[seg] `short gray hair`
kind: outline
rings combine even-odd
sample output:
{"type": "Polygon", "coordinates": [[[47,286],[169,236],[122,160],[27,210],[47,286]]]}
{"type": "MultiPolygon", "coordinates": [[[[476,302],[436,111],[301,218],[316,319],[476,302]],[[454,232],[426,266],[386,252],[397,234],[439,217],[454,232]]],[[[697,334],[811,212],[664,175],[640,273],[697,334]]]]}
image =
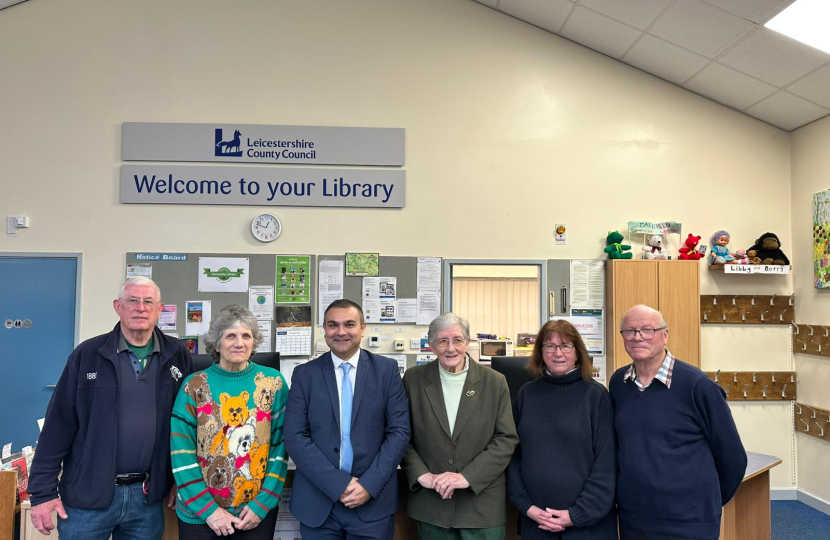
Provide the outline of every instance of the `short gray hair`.
{"type": "Polygon", "coordinates": [[[236,304],[233,304],[223,307],[212,320],[208,331],[205,335],[204,340],[207,354],[215,361],[219,359],[219,353],[215,347],[223,335],[224,331],[237,325],[241,324],[250,330],[254,339],[254,345],[252,349],[252,357],[256,348],[264,339],[262,334],[259,329],[256,316],[242,305],[236,304]]]}
{"type": "Polygon", "coordinates": [[[622,327],[624,323],[626,316],[633,310],[637,309],[658,315],[660,319],[660,326],[668,329],[668,324],[663,315],[660,311],[653,308],[644,304],[639,304],[632,307],[623,314],[620,320],[620,327],[622,327]]]}
{"type": "Polygon", "coordinates": [[[461,326],[466,341],[470,341],[470,327],[467,320],[458,316],[451,312],[447,312],[437,317],[430,323],[428,331],[428,343],[433,344],[438,332],[449,329],[457,325],[461,326]]]}
{"type": "Polygon", "coordinates": [[[159,301],[161,297],[160,289],[156,283],[152,279],[142,276],[135,276],[127,279],[121,287],[119,291],[118,299],[124,299],[124,295],[127,287],[132,286],[152,286],[155,290],[159,301]]]}

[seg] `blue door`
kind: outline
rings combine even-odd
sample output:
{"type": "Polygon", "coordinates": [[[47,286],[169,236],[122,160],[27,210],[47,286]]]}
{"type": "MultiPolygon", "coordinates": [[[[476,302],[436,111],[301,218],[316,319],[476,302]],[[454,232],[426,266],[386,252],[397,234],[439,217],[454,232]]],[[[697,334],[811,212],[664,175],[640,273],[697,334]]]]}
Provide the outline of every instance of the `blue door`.
{"type": "Polygon", "coordinates": [[[69,354],[74,348],[75,323],[77,258],[41,258],[15,257],[0,257],[0,353],[3,390],[0,394],[0,444],[13,443],[13,450],[18,451],[25,446],[35,444],[39,435],[37,419],[43,418],[55,384],[58,380],[69,354]]]}

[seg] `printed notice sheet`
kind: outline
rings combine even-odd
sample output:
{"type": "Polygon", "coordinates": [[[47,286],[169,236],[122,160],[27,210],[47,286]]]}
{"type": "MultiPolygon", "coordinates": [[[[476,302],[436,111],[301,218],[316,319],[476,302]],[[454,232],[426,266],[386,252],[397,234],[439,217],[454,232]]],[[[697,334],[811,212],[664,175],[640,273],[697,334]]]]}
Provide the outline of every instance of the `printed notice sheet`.
{"type": "Polygon", "coordinates": [[[148,279],[152,279],[152,264],[127,264],[126,278],[128,279],[134,277],[147,277],[148,279]]]}
{"type": "Polygon", "coordinates": [[[397,278],[393,277],[363,277],[362,293],[364,317],[367,323],[395,323],[397,306],[396,295],[397,278]]]}
{"type": "Polygon", "coordinates": [[[440,291],[423,291],[419,290],[417,293],[417,305],[416,324],[421,325],[427,325],[440,314],[440,291]]]}
{"type": "Polygon", "coordinates": [[[170,305],[163,305],[162,311],[159,316],[158,323],[159,329],[164,330],[175,330],[177,322],[177,305],[174,304],[170,305]]]}
{"type": "Polygon", "coordinates": [[[199,257],[198,274],[198,292],[247,292],[249,284],[249,258],[231,258],[199,257]]]}
{"type": "Polygon", "coordinates": [[[292,488],[283,488],[280,499],[277,514],[276,528],[274,532],[273,540],[296,540],[301,539],[300,524],[299,520],[291,513],[289,508],[291,497],[292,488]]]}
{"type": "Polygon", "coordinates": [[[269,320],[273,319],[274,291],[274,286],[251,286],[249,289],[249,310],[260,320],[269,320]]]}
{"type": "Polygon", "coordinates": [[[205,334],[209,328],[211,317],[211,302],[206,300],[201,301],[186,301],[186,321],[185,334],[189,336],[195,336],[205,334]]]}
{"type": "Polygon", "coordinates": [[[260,331],[263,337],[263,340],[255,350],[256,353],[264,353],[273,352],[272,343],[273,343],[272,334],[271,320],[258,320],[257,323],[260,331]]]}
{"type": "Polygon", "coordinates": [[[292,358],[284,359],[281,355],[280,362],[280,371],[284,376],[290,389],[294,369],[298,366],[303,364],[309,361],[309,358],[292,358]]]}
{"type": "Polygon", "coordinates": [[[311,306],[278,306],[276,316],[276,349],[283,356],[299,355],[306,356],[311,355],[312,329],[312,319],[311,306]]]}
{"type": "Polygon", "coordinates": [[[417,264],[417,291],[440,291],[441,287],[441,263],[442,259],[439,257],[418,257],[417,264]]]}
{"type": "Polygon", "coordinates": [[[571,306],[575,308],[600,308],[604,307],[605,281],[604,260],[572,260],[570,276],[571,306]]]}
{"type": "Polygon", "coordinates": [[[334,301],[343,298],[344,262],[342,261],[320,260],[319,264],[318,279],[318,323],[322,327],[325,309],[334,301]]]}
{"type": "Polygon", "coordinates": [[[414,298],[397,298],[397,323],[416,323],[417,304],[417,300],[414,298]]]}

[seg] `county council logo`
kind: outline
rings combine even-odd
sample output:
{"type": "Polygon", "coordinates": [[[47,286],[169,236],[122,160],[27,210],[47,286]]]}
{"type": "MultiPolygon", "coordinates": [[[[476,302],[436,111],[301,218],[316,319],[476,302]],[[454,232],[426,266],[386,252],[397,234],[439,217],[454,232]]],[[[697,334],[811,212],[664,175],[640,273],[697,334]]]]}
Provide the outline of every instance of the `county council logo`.
{"type": "Polygon", "coordinates": [[[223,130],[220,128],[215,128],[215,156],[224,157],[242,157],[241,142],[241,132],[238,130],[234,130],[233,138],[227,141],[223,141],[223,130]]]}
{"type": "Polygon", "coordinates": [[[223,267],[216,271],[212,271],[211,269],[207,268],[204,269],[204,273],[211,278],[215,278],[222,283],[226,283],[232,279],[240,277],[244,274],[244,269],[237,269],[236,271],[232,271],[225,267],[223,267]]]}

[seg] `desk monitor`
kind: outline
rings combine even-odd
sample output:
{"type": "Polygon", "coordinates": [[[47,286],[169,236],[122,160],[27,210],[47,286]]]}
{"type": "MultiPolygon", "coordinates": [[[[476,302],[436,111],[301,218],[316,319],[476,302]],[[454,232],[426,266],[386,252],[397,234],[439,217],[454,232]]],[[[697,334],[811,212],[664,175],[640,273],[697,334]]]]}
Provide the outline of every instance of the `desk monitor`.
{"type": "MultiPolygon", "coordinates": [[[[280,360],[280,356],[279,352],[273,352],[269,353],[255,353],[251,361],[257,364],[279,370],[280,360]]],[[[213,360],[208,354],[193,354],[192,356],[194,367],[194,372],[206,369],[213,364],[213,360]]]]}
{"type": "Polygon", "coordinates": [[[530,359],[529,355],[516,357],[512,356],[493,356],[491,360],[491,368],[496,371],[503,374],[507,381],[511,397],[511,401],[515,400],[521,387],[526,383],[535,380],[534,376],[525,369],[530,359]]]}

